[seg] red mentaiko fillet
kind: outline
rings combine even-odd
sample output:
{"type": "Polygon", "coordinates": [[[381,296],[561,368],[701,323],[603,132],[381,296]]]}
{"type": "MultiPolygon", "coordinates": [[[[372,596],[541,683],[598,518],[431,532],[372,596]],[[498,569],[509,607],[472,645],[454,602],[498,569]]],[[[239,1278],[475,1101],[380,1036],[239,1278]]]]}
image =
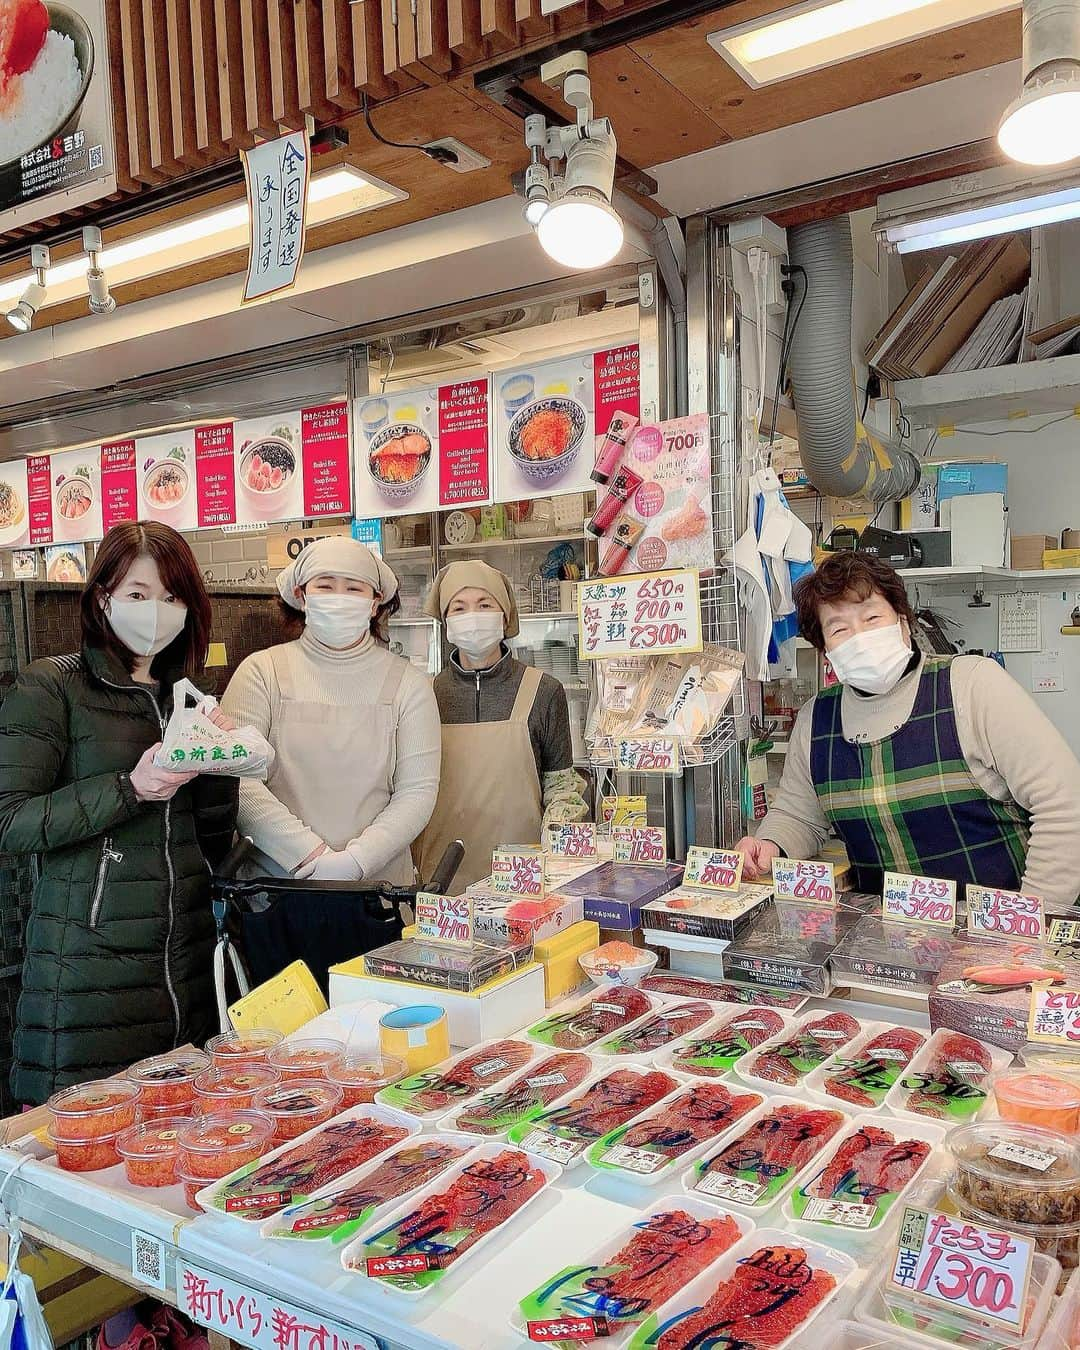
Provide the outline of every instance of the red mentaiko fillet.
{"type": "Polygon", "coordinates": [[[765,1195],[779,1192],[785,1183],[813,1158],[846,1121],[842,1111],[780,1104],[707,1160],[703,1173],[717,1173],[746,1180],[766,1187],[765,1195]]]}
{"type": "Polygon", "coordinates": [[[829,1070],[824,1086],[826,1094],[868,1109],[881,1105],[890,1089],[925,1042],[925,1037],[919,1032],[910,1028],[896,1027],[881,1033],[870,1040],[857,1055],[836,1072],[829,1070]]]}
{"type": "Polygon", "coordinates": [[[617,1054],[633,1054],[653,1051],[661,1048],[678,1038],[693,1032],[714,1016],[714,1010],[707,1002],[697,1001],[661,1011],[638,1026],[616,1037],[610,1044],[612,1051],[617,1054]]]}
{"type": "Polygon", "coordinates": [[[659,1115],[633,1125],[618,1141],[619,1145],[634,1148],[650,1148],[675,1160],[700,1143],[720,1134],[763,1100],[760,1095],[752,1093],[733,1093],[721,1083],[703,1083],[693,1086],[666,1105],[659,1115]]]}
{"type": "Polygon", "coordinates": [[[759,1077],[782,1084],[794,1086],[807,1074],[819,1066],[859,1032],[859,1023],[846,1013],[830,1013],[806,1022],[783,1043],[764,1050],[750,1062],[750,1071],[759,1077]]]}
{"type": "Polygon", "coordinates": [[[764,1006],[797,1009],[805,1002],[806,996],[801,993],[739,985],[668,973],[648,975],[641,983],[640,988],[646,992],[693,998],[702,998],[725,1003],[744,1003],[758,1007],[764,1006]]]}
{"type": "Polygon", "coordinates": [[[493,1044],[460,1060],[446,1071],[434,1074],[429,1082],[415,1091],[411,1090],[412,1079],[407,1079],[395,1085],[396,1091],[407,1096],[407,1109],[429,1114],[450,1109],[455,1103],[504,1079],[527,1064],[532,1054],[531,1048],[522,1042],[508,1039],[493,1044]]]}
{"type": "Polygon", "coordinates": [[[656,1350],[762,1350],[778,1345],[794,1332],[835,1288],[835,1279],[826,1271],[815,1270],[809,1265],[804,1248],[766,1247],[739,1262],[733,1274],[719,1286],[702,1308],[660,1335],[656,1350]]]}
{"type": "Polygon", "coordinates": [[[563,1049],[581,1049],[598,1041],[650,1012],[652,1004],[648,996],[632,988],[617,988],[600,990],[586,1006],[568,1018],[551,1039],[553,1045],[563,1049]]]}
{"type": "Polygon", "coordinates": [[[781,1031],[784,1024],[779,1014],[768,1008],[748,1008],[738,1013],[706,1036],[687,1043],[676,1050],[672,1064],[672,1068],[701,1077],[721,1077],[745,1054],[781,1031]]]}
{"type": "Polygon", "coordinates": [[[543,1108],[581,1083],[593,1069],[593,1062],[586,1053],[564,1052],[552,1055],[536,1063],[501,1092],[486,1094],[458,1113],[455,1119],[455,1128],[469,1133],[492,1135],[508,1130],[539,1108],[543,1108]]]}
{"type": "Polygon", "coordinates": [[[898,1193],[914,1176],[930,1153],[930,1145],[924,1141],[911,1139],[899,1140],[887,1130],[874,1126],[864,1126],[841,1144],[832,1160],[817,1180],[808,1187],[808,1193],[820,1199],[842,1199],[873,1205],[884,1196],[898,1193]]]}
{"type": "Polygon", "coordinates": [[[594,1083],[579,1097],[547,1113],[536,1121],[538,1127],[565,1137],[592,1141],[619,1127],[675,1089],[677,1081],[666,1074],[657,1071],[641,1074],[623,1069],[614,1071],[594,1083]]]}
{"type": "Polygon", "coordinates": [[[907,1110],[936,1119],[961,1118],[978,1110],[986,1096],[983,1080],[992,1068],[992,1058],[987,1048],[973,1038],[957,1033],[942,1038],[934,1051],[929,1064],[915,1076],[918,1084],[903,1104],[907,1110]]]}

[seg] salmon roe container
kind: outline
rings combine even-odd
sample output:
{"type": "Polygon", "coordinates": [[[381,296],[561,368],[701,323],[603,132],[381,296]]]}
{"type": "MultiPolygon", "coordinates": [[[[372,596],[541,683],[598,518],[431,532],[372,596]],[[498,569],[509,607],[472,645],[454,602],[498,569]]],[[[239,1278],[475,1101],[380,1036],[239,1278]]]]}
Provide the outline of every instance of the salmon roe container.
{"type": "Polygon", "coordinates": [[[188,1122],[183,1118],[157,1120],[132,1126],[121,1134],[116,1142],[116,1148],[124,1163],[127,1180],[131,1185],[143,1187],[162,1187],[176,1184],[179,1159],[179,1130],[188,1122]]]}
{"type": "Polygon", "coordinates": [[[1031,1069],[1004,1071],[993,1079],[993,1089],[999,1113],[1003,1120],[1051,1129],[1067,1134],[1076,1134],[1080,1127],[1080,1085],[1053,1074],[1031,1069]]]}
{"type": "Polygon", "coordinates": [[[267,1058],[267,1063],[285,1078],[319,1079],[328,1077],[328,1071],[346,1056],[346,1048],[342,1041],[331,1039],[300,1039],[281,1044],[271,1051],[267,1058]]]}
{"type": "Polygon", "coordinates": [[[189,1208],[197,1212],[203,1212],[196,1198],[197,1194],[209,1184],[206,1180],[188,1177],[181,1172],[178,1176],[178,1180],[184,1187],[184,1194],[185,1202],[189,1208]]]}
{"type": "Polygon", "coordinates": [[[137,1117],[138,1121],[142,1123],[171,1118],[189,1118],[195,1114],[196,1098],[185,1102],[155,1106],[147,1106],[140,1102],[137,1117]]]}
{"type": "Polygon", "coordinates": [[[223,1177],[245,1164],[258,1160],[268,1149],[274,1129],[273,1122],[265,1115],[255,1111],[226,1110],[185,1121],[179,1128],[179,1171],[188,1181],[201,1181],[203,1185],[223,1177]]]}
{"type": "Polygon", "coordinates": [[[341,1088],[324,1080],[291,1079],[261,1090],[256,1094],[253,1104],[254,1110],[266,1114],[274,1122],[274,1143],[288,1141],[325,1122],[341,1110],[344,1095],[341,1088]]]}
{"type": "MultiPolygon", "coordinates": [[[[143,1060],[136,1064],[128,1071],[127,1078],[140,1088],[140,1106],[144,1108],[177,1107],[190,1109],[194,1099],[194,1079],[211,1065],[208,1056],[199,1051],[179,1051],[143,1060]]],[[[183,1109],[172,1114],[186,1114],[183,1109]]]]}
{"type": "Polygon", "coordinates": [[[118,1165],[121,1160],[117,1148],[118,1134],[100,1135],[94,1138],[80,1139],[57,1138],[50,1130],[48,1137],[56,1153],[58,1166],[65,1171],[74,1172],[98,1171],[118,1165]]]}
{"type": "Polygon", "coordinates": [[[129,1083],[119,1080],[101,1080],[66,1089],[53,1095],[47,1103],[52,1117],[51,1133],[54,1139],[87,1141],[108,1136],[114,1137],[135,1122],[140,1089],[129,1083]]]}
{"type": "Polygon", "coordinates": [[[233,1067],[241,1063],[261,1064],[266,1062],[268,1054],[283,1041],[282,1033],[271,1029],[253,1028],[245,1031],[229,1031],[213,1037],[206,1045],[206,1050],[211,1057],[214,1066],[222,1068],[233,1067]]]}
{"type": "Polygon", "coordinates": [[[280,1074],[263,1063],[239,1063],[226,1068],[212,1067],[198,1076],[194,1083],[195,1100],[193,1115],[206,1115],[225,1110],[243,1110],[251,1108],[255,1093],[264,1087],[270,1086],[280,1081],[280,1074]]]}
{"type": "Polygon", "coordinates": [[[342,1110],[356,1105],[373,1103],[377,1092],[406,1076],[408,1072],[407,1064],[398,1057],[372,1053],[347,1055],[332,1066],[327,1075],[328,1081],[343,1091],[342,1110]]]}

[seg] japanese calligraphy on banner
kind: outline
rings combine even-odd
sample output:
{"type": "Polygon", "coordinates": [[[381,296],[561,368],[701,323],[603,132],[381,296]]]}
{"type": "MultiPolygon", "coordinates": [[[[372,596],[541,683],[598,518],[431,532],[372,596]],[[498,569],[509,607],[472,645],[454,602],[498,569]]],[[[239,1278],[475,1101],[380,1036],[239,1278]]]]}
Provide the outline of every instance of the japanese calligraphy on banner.
{"type": "Polygon", "coordinates": [[[1024,1328],[1034,1247],[1032,1240],[996,1229],[975,1225],[955,1216],[908,1207],[904,1210],[895,1253],[890,1260],[887,1282],[891,1290],[946,1307],[956,1313],[1004,1324],[1018,1331],[1024,1328]]]}
{"type": "Polygon", "coordinates": [[[386,517],[460,506],[479,506],[491,502],[490,443],[488,396],[489,382],[486,378],[357,399],[355,414],[357,433],[355,498],[357,515],[386,517]]]}
{"type": "Polygon", "coordinates": [[[553,857],[566,858],[596,858],[598,853],[597,844],[597,826],[591,822],[558,822],[548,826],[545,843],[548,854],[553,857]]]}
{"type": "Polygon", "coordinates": [[[598,578],[581,584],[578,588],[580,655],[586,659],[599,659],[616,656],[699,652],[703,649],[699,578],[697,571],[686,570],[677,572],[598,578]]]}
{"type": "Polygon", "coordinates": [[[680,743],[675,738],[653,738],[618,740],[615,746],[615,769],[622,772],[679,774],[681,770],[680,743]]]}
{"type": "Polygon", "coordinates": [[[177,1304],[179,1309],[199,1325],[255,1350],[366,1350],[379,1350],[379,1343],[374,1336],[297,1306],[277,1296],[246,1287],[237,1281],[209,1273],[182,1260],[177,1262],[177,1304]]]}
{"type": "Polygon", "coordinates": [[[682,885],[691,888],[726,892],[738,890],[741,883],[744,861],[744,855],[736,851],[713,849],[708,847],[694,846],[688,850],[682,885]]]}
{"type": "Polygon", "coordinates": [[[242,152],[250,220],[250,253],[243,297],[245,303],[288,289],[294,284],[304,252],[308,189],[310,177],[310,147],[307,131],[302,130],[259,144],[249,151],[242,152]]]}
{"type": "Polygon", "coordinates": [[[470,943],[473,938],[473,906],[471,898],[463,895],[456,897],[421,892],[417,894],[415,906],[416,936],[421,939],[449,942],[470,943]]]}
{"type": "Polygon", "coordinates": [[[775,899],[799,900],[804,902],[833,906],[837,903],[834,864],[820,861],[803,861],[777,857],[773,860],[772,869],[775,899]]]}
{"type": "Polygon", "coordinates": [[[884,920],[911,922],[953,928],[956,920],[956,885],[955,881],[886,872],[884,876],[882,915],[884,920]]]}
{"type": "Polygon", "coordinates": [[[1073,1047],[1080,1045],[1080,989],[1037,987],[1032,990],[1030,998],[1028,1040],[1073,1047]]]}
{"type": "Polygon", "coordinates": [[[965,888],[968,932],[990,934],[1001,937],[1011,937],[1042,940],[1046,928],[1042,900],[1033,896],[991,888],[969,885],[965,888]]]}
{"type": "Polygon", "coordinates": [[[595,489],[590,476],[595,463],[598,439],[603,437],[616,410],[640,415],[640,358],[637,343],[620,347],[563,357],[497,373],[493,377],[496,501],[512,501],[595,489]]]}
{"type": "Polygon", "coordinates": [[[666,862],[666,846],[664,830],[658,827],[640,826],[615,826],[611,832],[614,846],[613,862],[621,864],[662,865],[666,862]]]}
{"type": "Polygon", "coordinates": [[[494,850],[492,862],[492,885],[497,894],[513,896],[536,898],[543,896],[545,892],[544,856],[538,848],[527,848],[517,849],[503,848],[494,850]]]}

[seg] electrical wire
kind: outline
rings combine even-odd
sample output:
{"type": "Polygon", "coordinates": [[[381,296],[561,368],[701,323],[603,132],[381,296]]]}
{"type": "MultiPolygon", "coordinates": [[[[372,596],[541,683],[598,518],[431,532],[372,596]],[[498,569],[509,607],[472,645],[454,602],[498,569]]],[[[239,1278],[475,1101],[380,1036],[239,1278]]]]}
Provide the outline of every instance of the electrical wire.
{"type": "Polygon", "coordinates": [[[425,155],[434,162],[446,165],[457,164],[459,158],[457,154],[446,147],[425,145],[421,143],[404,143],[388,139],[377,130],[372,122],[368,97],[365,91],[362,95],[362,110],[367,128],[375,140],[388,147],[415,150],[425,155]]]}
{"type": "Polygon", "coordinates": [[[1021,434],[1026,435],[1035,435],[1048,428],[1075,417],[1077,413],[1070,411],[1054,416],[1049,420],[1034,427],[1012,427],[997,431],[979,430],[973,427],[963,427],[963,434],[976,436],[993,437],[1021,434]]]}
{"type": "Polygon", "coordinates": [[[776,390],[774,400],[769,439],[769,447],[774,443],[780,400],[782,394],[785,376],[791,350],[809,291],[808,276],[804,267],[798,265],[787,267],[788,275],[800,274],[803,281],[803,293],[792,318],[792,301],[794,294],[794,282],[789,296],[778,364],[776,390]]]}

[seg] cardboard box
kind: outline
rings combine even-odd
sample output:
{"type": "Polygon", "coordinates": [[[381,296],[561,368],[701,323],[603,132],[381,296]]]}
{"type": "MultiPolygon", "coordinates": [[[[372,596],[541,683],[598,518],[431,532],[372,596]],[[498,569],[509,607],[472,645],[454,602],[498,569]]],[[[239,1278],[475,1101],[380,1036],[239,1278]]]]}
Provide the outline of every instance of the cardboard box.
{"type": "Polygon", "coordinates": [[[1080,568],[1080,549],[1049,549],[1044,552],[1042,567],[1052,570],[1080,568]]]}
{"type": "Polygon", "coordinates": [[[471,896],[473,903],[474,937],[480,941],[489,942],[530,941],[534,943],[554,937],[581,921],[584,915],[581,898],[553,894],[538,900],[523,899],[474,892],[471,896]]]}
{"type": "Polygon", "coordinates": [[[1034,535],[1013,535],[1011,539],[1010,559],[1012,568],[1016,570],[1041,570],[1044,566],[1043,558],[1046,551],[1054,550],[1057,542],[1054,537],[1040,534],[1034,535]]]}
{"type": "Polygon", "coordinates": [[[560,889],[559,895],[582,898],[584,919],[598,924],[602,930],[617,930],[621,934],[641,927],[641,907],[679,886],[682,879],[683,865],[674,863],[656,867],[606,863],[560,889]]]}
{"type": "Polygon", "coordinates": [[[745,884],[737,892],[729,894],[712,893],[680,887],[643,907],[641,913],[642,925],[645,930],[659,930],[730,941],[746,928],[770,903],[773,893],[772,886],[745,884]]]}

